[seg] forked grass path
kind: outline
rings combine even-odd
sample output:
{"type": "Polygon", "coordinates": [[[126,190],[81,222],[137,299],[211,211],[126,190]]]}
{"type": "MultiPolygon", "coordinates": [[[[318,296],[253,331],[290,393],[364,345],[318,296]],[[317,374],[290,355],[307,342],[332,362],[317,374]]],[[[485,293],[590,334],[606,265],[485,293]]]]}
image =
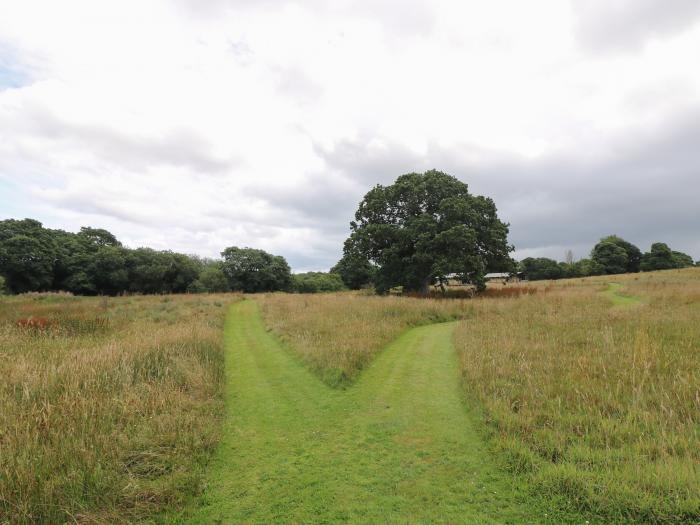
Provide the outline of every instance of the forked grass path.
{"type": "Polygon", "coordinates": [[[265,329],[254,301],[244,301],[233,306],[226,325],[227,363],[227,412],[223,441],[213,461],[202,506],[188,519],[193,523],[475,523],[538,523],[544,521],[541,511],[528,505],[526,496],[494,466],[473,427],[462,400],[456,356],[451,341],[453,322],[412,329],[388,347],[349,390],[337,391],[327,387],[283,349],[265,329]]]}

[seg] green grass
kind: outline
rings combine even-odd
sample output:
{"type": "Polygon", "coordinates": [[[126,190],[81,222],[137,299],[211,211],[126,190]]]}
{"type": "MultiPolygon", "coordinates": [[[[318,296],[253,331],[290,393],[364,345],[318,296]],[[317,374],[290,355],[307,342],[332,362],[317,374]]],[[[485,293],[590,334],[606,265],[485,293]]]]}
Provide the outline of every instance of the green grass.
{"type": "Polygon", "coordinates": [[[628,295],[624,293],[622,284],[618,283],[608,283],[608,289],[604,293],[612,302],[616,307],[628,307],[642,303],[639,297],[628,295]]]}
{"type": "Polygon", "coordinates": [[[198,509],[172,520],[193,523],[343,523],[534,523],[563,521],[541,505],[534,505],[521,486],[498,470],[473,426],[464,402],[452,336],[455,323],[445,323],[411,329],[388,346],[367,368],[352,387],[344,391],[327,387],[267,332],[254,302],[247,301],[233,306],[225,328],[227,379],[225,396],[229,412],[224,423],[223,438],[210,470],[207,490],[198,509]]]}
{"type": "Polygon", "coordinates": [[[133,523],[155,516],[158,512],[180,508],[200,492],[204,466],[218,444],[222,403],[223,372],[222,329],[226,310],[223,305],[238,299],[236,295],[208,296],[89,298],[58,294],[32,294],[0,298],[0,524],[107,523],[133,523]]]}
{"type": "Polygon", "coordinates": [[[560,498],[570,509],[593,513],[608,523],[700,524],[700,342],[700,270],[695,269],[604,277],[619,286],[610,286],[599,278],[573,280],[541,285],[541,292],[520,299],[485,301],[476,306],[474,317],[459,324],[456,339],[467,396],[481,405],[489,442],[506,470],[523,478],[538,496],[560,498]]]}

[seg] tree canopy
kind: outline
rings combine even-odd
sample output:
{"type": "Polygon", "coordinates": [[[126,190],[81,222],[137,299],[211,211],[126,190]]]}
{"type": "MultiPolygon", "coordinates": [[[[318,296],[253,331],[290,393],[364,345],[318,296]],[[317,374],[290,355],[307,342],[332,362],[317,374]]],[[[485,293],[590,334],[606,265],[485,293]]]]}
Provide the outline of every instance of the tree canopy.
{"type": "Polygon", "coordinates": [[[652,244],[650,251],[645,253],[642,257],[641,264],[642,271],[649,271],[671,269],[688,267],[694,265],[692,257],[684,253],[671,250],[667,244],[661,242],[657,242],[652,244]]]}
{"type": "Polygon", "coordinates": [[[158,251],[147,248],[128,249],[111,233],[103,229],[84,227],[76,233],[44,228],[40,222],[31,219],[19,220],[0,220],[0,273],[6,282],[7,291],[11,293],[60,290],[82,295],[133,293],[178,293],[187,291],[190,285],[200,274],[202,266],[199,260],[195,257],[168,251],[158,251]]]}
{"type": "Polygon", "coordinates": [[[591,254],[591,259],[600,265],[606,274],[632,273],[639,272],[642,253],[638,247],[616,235],[611,235],[601,239],[594,247],[591,254]]]}
{"type": "Polygon", "coordinates": [[[315,293],[341,291],[347,289],[340,275],[336,273],[316,272],[306,272],[292,275],[292,291],[299,293],[315,293]]]}
{"type": "Polygon", "coordinates": [[[560,262],[547,258],[527,258],[520,261],[518,267],[525,278],[532,280],[567,278],[609,274],[630,273],[640,271],[649,271],[689,267],[695,265],[692,257],[687,254],[672,250],[664,243],[654,243],[650,251],[642,255],[640,250],[633,244],[615,235],[610,235],[601,239],[592,250],[590,259],[582,259],[574,262],[572,256],[570,262],[560,262]]]}
{"type": "Polygon", "coordinates": [[[345,242],[343,257],[331,268],[331,272],[339,275],[346,287],[355,290],[365,287],[373,283],[376,267],[363,255],[357,252],[352,242],[349,240],[345,242]]]}
{"type": "Polygon", "coordinates": [[[227,278],[231,289],[235,291],[242,291],[248,293],[285,290],[289,290],[292,283],[291,269],[283,257],[270,254],[260,249],[248,248],[240,248],[233,246],[225,249],[221,254],[223,258],[222,269],[227,278]]]}
{"type": "Polygon", "coordinates": [[[385,292],[394,286],[403,286],[404,290],[425,292],[433,280],[455,273],[465,280],[483,287],[483,276],[487,271],[510,270],[514,264],[509,254],[513,249],[507,242],[508,225],[499,220],[494,202],[489,198],[471,195],[466,184],[451,176],[435,170],[422,173],[410,173],[399,177],[391,186],[378,185],[368,192],[360,203],[351,226],[351,234],[346,244],[346,250],[359,255],[376,266],[375,285],[378,292],[385,292]]]}

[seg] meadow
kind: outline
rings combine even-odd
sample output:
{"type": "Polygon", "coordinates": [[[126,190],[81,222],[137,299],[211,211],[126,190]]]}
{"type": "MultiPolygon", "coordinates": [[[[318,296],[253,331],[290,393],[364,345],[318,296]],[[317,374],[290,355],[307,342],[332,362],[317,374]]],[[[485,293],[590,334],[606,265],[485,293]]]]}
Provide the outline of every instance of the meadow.
{"type": "Polygon", "coordinates": [[[412,325],[461,318],[454,335],[467,403],[479,414],[483,434],[501,465],[514,475],[526,479],[534,494],[561,502],[562,506],[613,522],[697,523],[700,518],[700,321],[700,269],[689,269],[510,285],[493,284],[480,299],[444,301],[344,295],[307,296],[270,295],[262,300],[265,323],[313,370],[331,385],[346,385],[356,378],[387,342],[412,325]]]}
{"type": "MultiPolygon", "coordinates": [[[[348,505],[330,516],[357,517],[370,510],[388,519],[401,509],[439,519],[439,497],[453,498],[464,487],[439,450],[470,467],[464,482],[511,488],[518,496],[507,504],[514,517],[524,505],[529,522],[558,522],[551,513],[555,508],[576,523],[585,519],[605,523],[698,523],[700,512],[700,268],[491,287],[475,299],[421,299],[350,292],[322,294],[254,294],[230,310],[242,297],[234,294],[99,298],[79,298],[61,294],[29,294],[0,300],[0,523],[66,522],[113,523],[182,518],[204,503],[203,517],[217,516],[219,502],[235,516],[317,516],[334,509],[313,499],[323,489],[328,503],[348,505]],[[335,498],[348,490],[341,474],[319,483],[329,463],[356,477],[358,496],[368,507],[335,498]],[[435,500],[435,506],[411,507],[398,487],[435,500]],[[463,433],[437,422],[449,412],[449,422],[462,421],[463,433]],[[391,476],[419,476],[410,485],[395,485],[391,476]],[[238,508],[225,487],[242,498],[238,508]],[[486,465],[492,460],[505,478],[486,465]]],[[[497,513],[505,507],[500,495],[469,508],[497,513]]],[[[455,503],[485,496],[465,492],[455,503]]]]}
{"type": "Polygon", "coordinates": [[[567,505],[603,516],[606,521],[627,521],[657,523],[697,523],[700,518],[700,282],[700,270],[688,269],[564,281],[538,286],[540,292],[513,300],[486,300],[477,302],[474,318],[458,326],[456,340],[467,395],[480,406],[490,440],[507,469],[528,479],[535,493],[563,498],[567,505]]]}
{"type": "Polygon", "coordinates": [[[299,295],[277,293],[255,296],[261,305],[262,314],[266,324],[293,352],[328,384],[335,387],[348,386],[384,347],[408,328],[427,324],[450,321],[463,318],[472,312],[474,306],[467,300],[429,300],[391,296],[383,297],[358,293],[299,295]]]}
{"type": "Polygon", "coordinates": [[[222,410],[221,389],[224,369],[221,333],[225,311],[237,296],[161,296],[109,298],[79,298],[64,294],[31,294],[0,299],[0,514],[0,523],[132,523],[182,505],[200,490],[204,464],[218,441],[222,410]]]}

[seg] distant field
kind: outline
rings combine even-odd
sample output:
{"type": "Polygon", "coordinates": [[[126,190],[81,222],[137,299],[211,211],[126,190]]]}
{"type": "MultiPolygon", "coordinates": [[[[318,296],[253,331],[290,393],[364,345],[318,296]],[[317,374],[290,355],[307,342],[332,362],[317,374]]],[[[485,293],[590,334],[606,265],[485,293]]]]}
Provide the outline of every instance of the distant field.
{"type": "Polygon", "coordinates": [[[203,461],[217,442],[222,405],[220,394],[223,375],[222,328],[224,314],[236,296],[181,296],[173,297],[79,298],[56,294],[0,298],[0,517],[0,523],[126,523],[153,516],[160,511],[178,506],[199,490],[203,461]]]}
{"type": "Polygon", "coordinates": [[[568,503],[611,519],[666,523],[698,523],[700,515],[700,272],[699,268],[642,274],[590,278],[537,284],[538,293],[515,300],[477,300],[474,319],[461,323],[455,336],[469,398],[479,401],[496,450],[511,471],[530,479],[535,490],[546,495],[563,496],[568,503]]]}

